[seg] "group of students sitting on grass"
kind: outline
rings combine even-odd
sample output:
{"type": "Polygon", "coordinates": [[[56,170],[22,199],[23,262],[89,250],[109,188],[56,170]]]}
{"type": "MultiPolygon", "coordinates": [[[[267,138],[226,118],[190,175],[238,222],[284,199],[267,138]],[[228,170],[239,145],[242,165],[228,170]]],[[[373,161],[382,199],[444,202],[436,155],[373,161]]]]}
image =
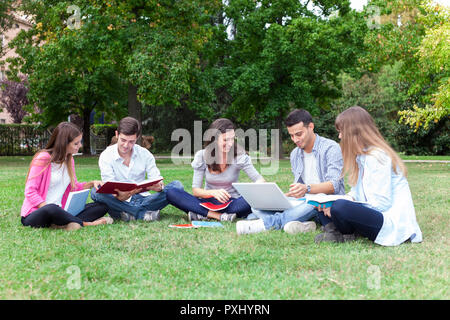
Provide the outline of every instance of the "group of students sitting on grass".
{"type": "Polygon", "coordinates": [[[340,144],[315,134],[313,118],[306,110],[296,109],[289,114],[285,122],[290,136],[296,146],[290,154],[290,158],[294,180],[285,195],[299,199],[307,194],[345,194],[344,177],[348,177],[350,200],[336,200],[331,207],[315,206],[303,201],[293,208],[280,212],[254,210],[231,184],[238,181],[240,170],[244,171],[253,182],[266,182],[253,166],[250,156],[235,141],[235,126],[230,120],[222,118],[214,121],[208,128],[217,132],[195,156],[192,165],[194,171],[192,189],[192,194],[185,191],[181,182],[173,181],[166,186],[161,181],[144,190],[140,189],[127,192],[116,190],[116,194],[97,193],[98,188],[106,181],[138,182],[160,176],[154,157],[147,149],[136,144],[141,132],[140,124],[135,118],[127,117],[120,121],[116,133],[117,143],[106,148],[98,158],[102,181],[78,182],[76,177],[73,156],[81,148],[82,133],[76,125],[66,122],[60,123],[54,130],[46,147],[33,157],[26,180],[25,197],[21,212],[21,221],[24,226],[53,228],[73,230],[86,226],[110,224],[115,220],[129,221],[134,220],[155,221],[160,219],[160,210],[170,204],[184,211],[190,221],[212,219],[231,222],[240,218],[236,225],[236,232],[241,235],[279,229],[292,234],[316,230],[316,222],[322,224],[322,232],[315,237],[315,242],[346,242],[362,236],[382,246],[396,246],[406,241],[422,242],[422,233],[417,223],[412,197],[406,177],[407,171],[402,161],[381,135],[369,113],[363,108],[356,106],[343,111],[335,120],[335,126],[339,134],[340,144]],[[75,216],[63,210],[69,192],[91,188],[92,203],[87,204],[82,212],[75,216]],[[205,209],[204,202],[209,202],[217,205],[230,202],[226,208],[218,211],[205,209]]]}

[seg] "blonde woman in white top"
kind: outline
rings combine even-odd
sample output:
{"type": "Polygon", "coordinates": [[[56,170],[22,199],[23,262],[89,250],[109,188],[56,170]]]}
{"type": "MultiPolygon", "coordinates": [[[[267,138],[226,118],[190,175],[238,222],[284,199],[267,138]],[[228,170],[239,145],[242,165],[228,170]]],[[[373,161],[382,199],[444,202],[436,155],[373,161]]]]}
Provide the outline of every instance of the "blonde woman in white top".
{"type": "Polygon", "coordinates": [[[348,176],[348,182],[352,187],[349,195],[356,201],[364,203],[359,203],[346,200],[338,200],[329,208],[320,208],[322,220],[329,220],[325,227],[325,232],[316,237],[315,242],[329,241],[338,242],[353,239],[355,233],[368,238],[378,244],[385,246],[396,246],[408,240],[412,242],[422,242],[422,234],[417,222],[411,193],[406,177],[408,172],[402,161],[381,135],[369,113],[361,107],[354,106],[339,114],[334,124],[339,133],[340,143],[344,159],[343,176],[348,176]]]}

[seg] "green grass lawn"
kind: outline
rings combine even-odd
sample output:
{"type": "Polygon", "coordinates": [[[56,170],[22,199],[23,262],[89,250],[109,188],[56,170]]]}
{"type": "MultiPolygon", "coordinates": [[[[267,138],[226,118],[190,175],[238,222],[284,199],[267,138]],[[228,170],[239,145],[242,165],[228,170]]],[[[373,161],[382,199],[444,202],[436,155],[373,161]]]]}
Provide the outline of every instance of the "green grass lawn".
{"type": "Polygon", "coordinates": [[[406,155],[401,155],[401,158],[404,160],[425,160],[446,161],[450,161],[450,156],[446,155],[432,156],[424,156],[406,155]]]}
{"type": "MultiPolygon", "coordinates": [[[[342,244],[315,244],[313,240],[318,231],[306,234],[292,235],[279,231],[237,237],[234,223],[225,223],[224,229],[169,229],[168,224],[185,222],[185,214],[170,205],[162,210],[161,221],[149,223],[145,222],[118,223],[97,227],[88,227],[72,232],[24,227],[20,224],[20,209],[22,204],[25,178],[31,157],[0,157],[0,298],[5,299],[278,299],[449,299],[449,210],[449,188],[450,174],[449,165],[444,163],[407,163],[410,184],[416,209],[417,218],[425,239],[421,244],[406,243],[396,247],[382,247],[364,239],[342,244]]],[[[192,170],[189,165],[174,165],[168,160],[157,160],[158,165],[166,183],[178,179],[191,191],[192,170]]],[[[76,158],[77,175],[80,182],[99,178],[97,158],[76,158]]],[[[286,190],[292,178],[288,161],[282,161],[277,176],[265,176],[266,180],[275,181],[286,190]]],[[[249,181],[245,174],[240,181],[249,181]]]]}

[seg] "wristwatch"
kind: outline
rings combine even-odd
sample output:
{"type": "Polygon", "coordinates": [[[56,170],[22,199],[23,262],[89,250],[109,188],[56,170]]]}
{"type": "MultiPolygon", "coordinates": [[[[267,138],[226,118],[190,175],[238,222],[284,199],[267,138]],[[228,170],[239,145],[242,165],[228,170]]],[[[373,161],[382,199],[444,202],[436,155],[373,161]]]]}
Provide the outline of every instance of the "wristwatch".
{"type": "Polygon", "coordinates": [[[307,193],[310,193],[311,189],[311,185],[308,184],[307,187],[307,193]]]}

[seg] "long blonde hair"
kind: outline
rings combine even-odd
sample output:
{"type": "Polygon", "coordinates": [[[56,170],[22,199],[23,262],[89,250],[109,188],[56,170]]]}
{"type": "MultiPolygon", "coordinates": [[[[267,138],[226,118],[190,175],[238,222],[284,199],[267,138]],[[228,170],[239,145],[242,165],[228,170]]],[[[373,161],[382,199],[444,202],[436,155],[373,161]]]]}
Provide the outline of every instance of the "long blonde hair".
{"type": "Polygon", "coordinates": [[[358,106],[352,106],[338,115],[335,121],[335,126],[341,135],[341,140],[340,144],[343,156],[344,164],[342,176],[349,175],[349,183],[352,187],[357,184],[359,170],[356,160],[357,155],[369,154],[374,147],[381,149],[392,159],[392,167],[395,173],[398,174],[398,168],[406,178],[407,170],[403,162],[394,150],[390,146],[383,137],[376,126],[373,119],[366,110],[358,106]]]}
{"type": "Polygon", "coordinates": [[[75,186],[75,179],[72,164],[72,160],[73,158],[71,154],[66,155],[66,151],[68,144],[72,142],[74,139],[82,134],[81,130],[73,123],[65,122],[61,122],[53,131],[51,136],[45,148],[37,152],[33,158],[27,175],[26,181],[28,180],[30,171],[33,165],[44,167],[36,176],[40,175],[52,162],[63,165],[61,164],[65,163],[67,168],[71,183],[71,189],[73,190],[75,186]],[[45,162],[42,160],[37,158],[41,152],[46,152],[50,154],[50,159],[45,162]]]}

